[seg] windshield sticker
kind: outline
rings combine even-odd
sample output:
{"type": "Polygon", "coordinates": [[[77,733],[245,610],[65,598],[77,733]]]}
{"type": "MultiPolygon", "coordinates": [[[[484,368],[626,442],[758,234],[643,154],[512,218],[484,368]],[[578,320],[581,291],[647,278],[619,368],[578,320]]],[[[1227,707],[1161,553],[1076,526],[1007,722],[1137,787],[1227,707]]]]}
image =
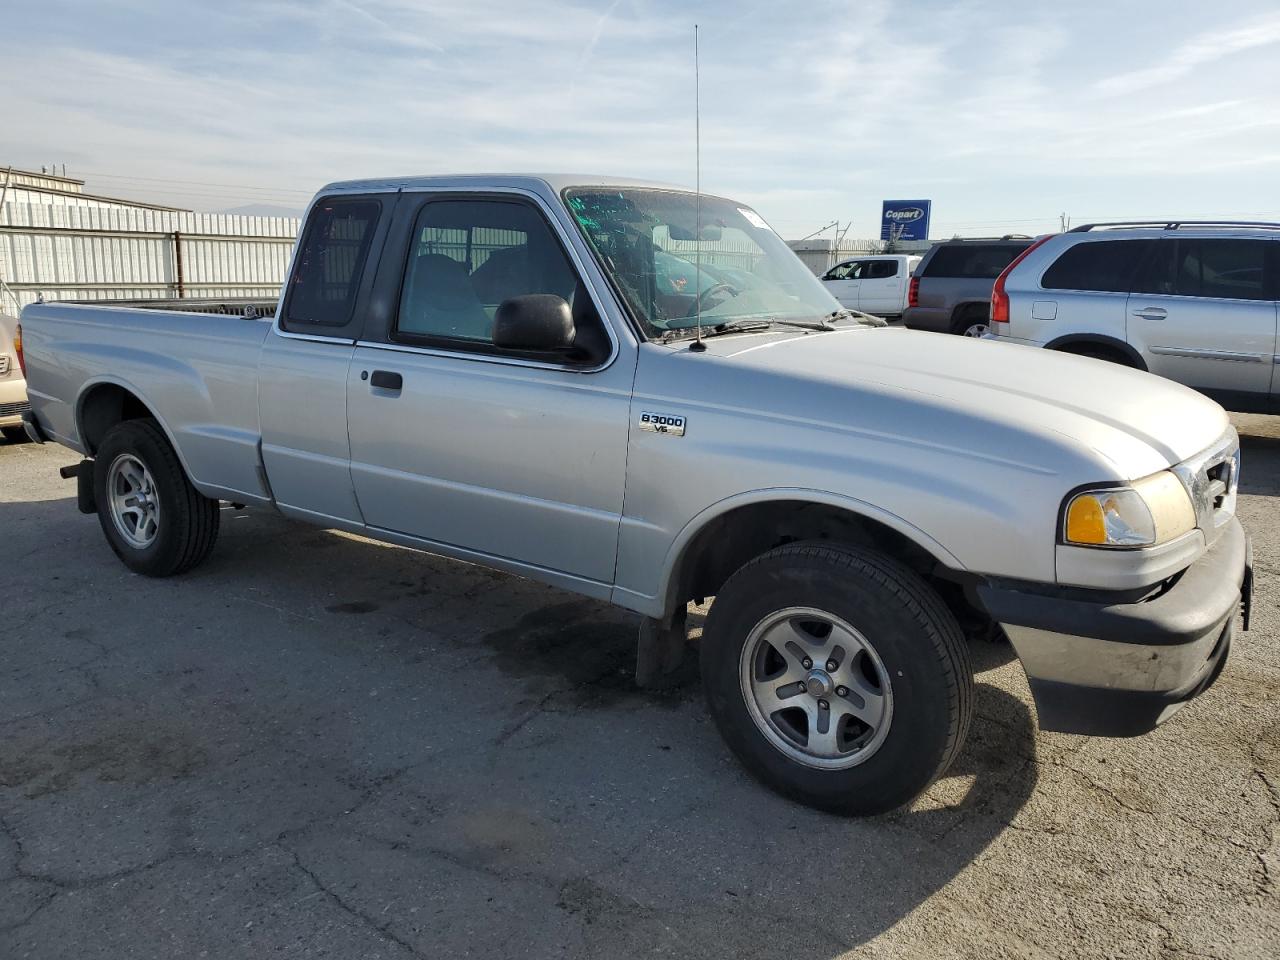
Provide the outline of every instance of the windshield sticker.
{"type": "Polygon", "coordinates": [[[758,228],[768,230],[770,229],[767,223],[756,213],[751,209],[738,207],[737,210],[749,223],[758,228]]]}

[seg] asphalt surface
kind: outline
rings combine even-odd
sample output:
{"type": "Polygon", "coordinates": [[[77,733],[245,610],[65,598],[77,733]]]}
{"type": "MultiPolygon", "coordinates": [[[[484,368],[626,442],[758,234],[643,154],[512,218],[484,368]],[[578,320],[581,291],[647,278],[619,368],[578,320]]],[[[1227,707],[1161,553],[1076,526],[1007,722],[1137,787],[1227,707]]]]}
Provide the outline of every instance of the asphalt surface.
{"type": "Polygon", "coordinates": [[[72,485],[55,474],[73,455],[52,446],[0,446],[0,957],[370,957],[780,957],[1275,957],[1280,951],[1280,651],[1278,644],[1280,418],[1236,417],[1244,436],[1243,520],[1254,537],[1258,579],[1253,631],[1240,636],[1219,684],[1150,736],[1120,741],[1037,734],[1025,679],[1007,647],[980,646],[976,725],[952,772],[909,810],[865,822],[832,818],[781,800],[755,784],[726,753],[691,682],[667,694],[638,693],[631,685],[636,618],[607,606],[504,575],[228,507],[212,560],[190,575],[160,582],[132,575],[110,554],[95,519],[76,513],[72,485]]]}

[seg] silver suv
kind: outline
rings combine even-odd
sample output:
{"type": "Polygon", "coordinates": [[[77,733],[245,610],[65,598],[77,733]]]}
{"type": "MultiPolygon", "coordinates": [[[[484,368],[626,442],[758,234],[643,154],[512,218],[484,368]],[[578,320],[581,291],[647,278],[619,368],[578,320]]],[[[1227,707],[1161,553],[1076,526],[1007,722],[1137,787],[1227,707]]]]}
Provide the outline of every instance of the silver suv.
{"type": "Polygon", "coordinates": [[[1280,389],[1274,374],[1277,359],[1277,302],[1280,286],[1280,223],[1163,222],[1092,224],[1040,239],[998,277],[992,292],[992,335],[998,339],[1105,359],[1154,373],[1193,387],[1234,411],[1273,412],[1280,389]]]}

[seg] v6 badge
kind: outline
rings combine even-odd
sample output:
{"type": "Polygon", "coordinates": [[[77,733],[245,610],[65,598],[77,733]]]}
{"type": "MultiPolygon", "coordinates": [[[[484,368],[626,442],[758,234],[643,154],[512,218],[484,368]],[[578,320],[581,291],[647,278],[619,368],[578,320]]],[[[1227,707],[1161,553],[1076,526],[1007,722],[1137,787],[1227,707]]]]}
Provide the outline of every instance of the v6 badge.
{"type": "Polygon", "coordinates": [[[637,426],[642,430],[678,436],[683,436],[685,432],[686,419],[680,416],[650,412],[641,412],[637,426]]]}

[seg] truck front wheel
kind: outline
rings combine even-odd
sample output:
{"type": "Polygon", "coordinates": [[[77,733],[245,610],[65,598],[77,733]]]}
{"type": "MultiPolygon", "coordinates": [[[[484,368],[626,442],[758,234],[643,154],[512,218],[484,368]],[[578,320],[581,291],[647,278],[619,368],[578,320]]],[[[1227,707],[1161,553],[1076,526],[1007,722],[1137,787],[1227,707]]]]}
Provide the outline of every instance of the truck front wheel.
{"type": "Polygon", "coordinates": [[[143,575],[163,577],[185,572],[203,561],[212,550],[219,528],[219,503],[202,495],[191,485],[175,452],[157,423],[150,419],[127,420],[112,427],[99,446],[94,462],[94,495],[101,527],[112,550],[131,569],[143,575]]]}
{"type": "Polygon", "coordinates": [[[726,742],[753,775],[778,792],[817,808],[848,815],[875,815],[908,803],[946,770],[965,739],[972,711],[973,679],[968,649],[955,618],[929,586],[904,565],[871,549],[812,542],[782,546],[745,564],[723,585],[709,613],[701,646],[701,672],[710,710],[726,742]]]}

